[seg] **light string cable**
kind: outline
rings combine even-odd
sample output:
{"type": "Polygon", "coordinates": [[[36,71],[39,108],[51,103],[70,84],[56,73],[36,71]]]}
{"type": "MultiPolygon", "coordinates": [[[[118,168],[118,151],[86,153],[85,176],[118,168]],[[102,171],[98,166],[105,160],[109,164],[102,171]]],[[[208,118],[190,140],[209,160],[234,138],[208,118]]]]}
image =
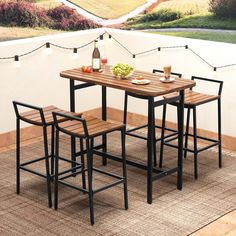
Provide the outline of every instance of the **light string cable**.
{"type": "Polygon", "coordinates": [[[103,32],[103,33],[98,36],[94,39],[80,46],[74,47],[68,47],[49,42],[41,45],[34,49],[22,54],[11,56],[0,57],[0,60],[8,60],[15,59],[17,55],[18,58],[26,56],[35,52],[48,45],[59,48],[60,49],[66,50],[70,50],[76,52],[80,49],[90,45],[91,44],[96,40],[101,39],[99,40],[103,40],[103,36],[107,34],[111,38],[126,51],[134,58],[137,56],[148,53],[156,51],[160,51],[163,49],[171,49],[182,48],[187,49],[193,53],[196,56],[210,67],[215,71],[218,69],[236,66],[236,63],[229,64],[220,66],[214,66],[206,60],[194,50],[188,47],[188,45],[180,46],[182,45],[176,46],[170,46],[156,47],[152,49],[147,50],[136,53],[131,52],[131,50],[130,50],[115,37],[110,33],[106,31],[103,32]]]}

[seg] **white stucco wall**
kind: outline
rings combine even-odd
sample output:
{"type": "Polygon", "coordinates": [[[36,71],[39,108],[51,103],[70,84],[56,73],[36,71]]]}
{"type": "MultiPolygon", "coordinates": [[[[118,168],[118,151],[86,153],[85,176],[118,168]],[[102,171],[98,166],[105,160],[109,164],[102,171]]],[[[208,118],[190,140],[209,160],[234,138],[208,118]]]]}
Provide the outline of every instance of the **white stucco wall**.
{"type": "MultiPolygon", "coordinates": [[[[59,72],[66,69],[78,67],[84,64],[86,65],[91,63],[91,55],[93,48],[93,44],[78,51],[79,59],[72,59],[72,52],[53,48],[52,54],[46,55],[44,49],[31,55],[22,58],[20,68],[15,68],[12,61],[0,62],[0,69],[1,73],[0,84],[0,106],[1,110],[0,123],[0,134],[15,129],[14,112],[11,104],[12,100],[17,100],[41,106],[45,106],[49,104],[54,104],[65,109],[69,109],[69,81],[59,77],[59,72]]],[[[100,51],[108,57],[109,64],[114,64],[120,62],[124,62],[133,64],[135,68],[152,72],[153,68],[162,68],[165,63],[172,64],[173,71],[182,73],[184,78],[189,78],[193,75],[195,75],[224,80],[224,85],[222,98],[223,130],[224,134],[236,137],[236,129],[234,122],[236,119],[236,98],[235,94],[236,82],[236,67],[221,70],[216,73],[210,68],[190,52],[184,49],[168,50],[161,51],[161,53],[154,52],[138,56],[135,60],[121,47],[113,40],[106,39],[104,45],[100,47],[100,51]]],[[[136,32],[107,29],[113,36],[127,47],[133,54],[160,46],[187,45],[193,49],[209,62],[215,66],[219,66],[236,62],[236,45],[206,41],[165,36],[136,32]]],[[[97,29],[93,30],[42,37],[0,43],[0,57],[5,56],[20,54],[36,47],[47,41],[65,46],[73,47],[82,45],[100,35],[105,29],[97,29]]],[[[99,87],[91,87],[77,93],[77,110],[81,111],[91,109],[101,105],[100,97],[102,92],[99,87]]],[[[198,114],[198,124],[200,128],[209,130],[216,131],[216,102],[200,107],[198,114]]],[[[123,108],[123,91],[109,89],[108,94],[108,106],[121,109],[123,108]]],[[[129,99],[129,111],[145,115],[147,110],[146,103],[135,99],[129,99]]],[[[209,93],[214,93],[216,88],[208,84],[202,84],[198,83],[197,89],[209,93]]],[[[169,120],[175,121],[175,110],[170,108],[168,115],[169,120]]],[[[157,112],[157,116],[161,114],[161,109],[157,112]]]]}

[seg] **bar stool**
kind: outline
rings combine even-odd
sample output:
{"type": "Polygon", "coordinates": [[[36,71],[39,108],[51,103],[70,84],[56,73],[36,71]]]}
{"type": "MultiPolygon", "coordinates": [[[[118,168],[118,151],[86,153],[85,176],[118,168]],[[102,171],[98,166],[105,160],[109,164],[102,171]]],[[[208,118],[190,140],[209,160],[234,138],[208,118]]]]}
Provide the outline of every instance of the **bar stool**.
{"type": "Polygon", "coordinates": [[[54,207],[56,211],[58,208],[58,182],[64,185],[80,191],[89,195],[90,217],[90,221],[92,226],[94,223],[94,207],[93,200],[94,194],[115,186],[119,184],[123,183],[124,187],[124,201],[125,209],[128,210],[128,202],[127,181],[126,166],[125,143],[125,129],[123,124],[117,124],[98,119],[94,117],[89,117],[81,118],[56,112],[53,112],[53,116],[56,129],[56,144],[55,167],[54,200],[54,207]],[[81,156],[85,153],[87,154],[87,168],[83,169],[88,173],[88,189],[83,185],[82,187],[76,186],[64,181],[67,177],[59,177],[60,173],[58,173],[59,165],[59,132],[69,135],[69,136],[80,140],[81,156]],[[122,156],[123,176],[119,176],[115,174],[93,167],[94,140],[95,137],[101,136],[109,133],[115,131],[121,131],[122,156]],[[94,189],[92,184],[93,180],[93,171],[108,176],[118,179],[112,183],[96,189],[94,189]],[[57,122],[62,118],[66,119],[68,120],[61,123],[57,122]],[[86,149],[84,152],[83,145],[84,140],[86,144],[86,149]]]}
{"type": "MultiPolygon", "coordinates": [[[[128,100],[128,96],[129,96],[141,99],[146,99],[147,101],[147,97],[145,96],[134,94],[130,92],[125,92],[124,107],[124,113],[123,122],[126,126],[127,122],[127,114],[128,100]]],[[[131,133],[140,129],[146,128],[148,125],[149,124],[145,124],[128,130],[126,130],[126,135],[129,135],[133,137],[139,138],[144,140],[148,140],[148,138],[137,134],[131,133]]],[[[156,149],[156,142],[160,141],[160,138],[156,138],[156,132],[154,132],[155,137],[154,138],[155,142],[154,143],[154,166],[158,165],[157,164],[156,149]]],[[[153,73],[157,73],[162,76],[163,76],[164,72],[163,70],[155,69],[153,69],[153,73]]],[[[182,74],[171,72],[171,76],[172,75],[179,78],[183,77],[182,76],[182,74]]],[[[162,126],[156,125],[154,127],[162,130],[162,126]]],[[[165,128],[170,131],[175,132],[175,130],[169,128],[165,128]]],[[[155,116],[155,111],[154,114],[155,116]]],[[[155,121],[155,118],[154,119],[155,121]]]]}
{"type": "MultiPolygon", "coordinates": [[[[71,113],[60,109],[54,106],[49,106],[43,108],[23,103],[15,101],[13,101],[13,104],[16,116],[16,190],[17,194],[20,194],[20,169],[28,172],[42,177],[47,179],[48,206],[50,207],[52,206],[51,191],[51,182],[50,184],[51,178],[50,173],[49,158],[51,158],[51,174],[53,174],[54,164],[54,123],[52,113],[54,111],[59,111],[66,114],[81,116],[81,114],[71,113]],[[44,153],[45,156],[37,158],[33,160],[22,163],[21,164],[20,157],[20,120],[30,124],[42,127],[43,129],[44,153]],[[45,170],[46,174],[39,172],[28,167],[27,166],[31,164],[36,163],[45,160],[45,170]],[[49,154],[47,131],[47,127],[51,127],[51,154],[49,154]],[[30,109],[30,110],[23,112],[19,111],[23,108],[30,109]]],[[[61,122],[65,120],[63,117],[59,121],[61,122]]]]}
{"type": "MultiPolygon", "coordinates": [[[[194,176],[196,180],[198,177],[198,153],[199,153],[208,149],[215,146],[218,146],[218,156],[219,168],[223,167],[222,166],[222,155],[221,120],[221,96],[223,85],[223,81],[200,77],[196,76],[192,76],[191,80],[198,80],[213,83],[219,83],[218,95],[212,95],[196,92],[191,89],[185,92],[185,99],[184,106],[187,110],[187,117],[185,137],[184,156],[186,158],[188,152],[192,152],[194,155],[194,176]],[[197,135],[197,121],[196,108],[201,105],[206,104],[213,101],[218,101],[218,140],[197,135]],[[201,139],[212,143],[202,148],[198,148],[197,139],[201,139]],[[193,114],[193,134],[189,134],[190,112],[192,108],[193,114]],[[193,138],[194,146],[193,150],[188,148],[188,140],[189,136],[193,138]]],[[[164,146],[165,145],[177,148],[176,144],[169,143],[177,138],[173,137],[166,139],[165,135],[163,130],[161,138],[160,162],[160,166],[162,166],[164,146]]],[[[166,111],[166,106],[164,112],[163,126],[165,131],[166,111]]],[[[169,98],[174,95],[171,94],[163,98],[169,98]]],[[[171,105],[177,106],[177,103],[171,103],[171,105]]],[[[175,132],[171,135],[175,136],[175,132]]]]}

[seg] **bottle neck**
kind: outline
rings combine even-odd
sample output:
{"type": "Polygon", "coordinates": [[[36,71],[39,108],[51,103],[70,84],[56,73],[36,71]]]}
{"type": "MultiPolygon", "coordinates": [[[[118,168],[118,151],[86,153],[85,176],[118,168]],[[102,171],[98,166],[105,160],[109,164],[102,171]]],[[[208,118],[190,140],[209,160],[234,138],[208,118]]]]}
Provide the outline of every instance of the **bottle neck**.
{"type": "Polygon", "coordinates": [[[97,48],[97,41],[94,41],[94,48],[97,48]]]}

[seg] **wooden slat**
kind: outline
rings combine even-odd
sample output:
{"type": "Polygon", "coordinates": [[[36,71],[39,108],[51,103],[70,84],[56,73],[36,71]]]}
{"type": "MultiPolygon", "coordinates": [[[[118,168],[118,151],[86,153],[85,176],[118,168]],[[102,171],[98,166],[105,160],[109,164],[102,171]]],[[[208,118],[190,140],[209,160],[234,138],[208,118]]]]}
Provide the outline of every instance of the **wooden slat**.
{"type": "MultiPolygon", "coordinates": [[[[66,111],[63,110],[54,106],[49,106],[44,108],[43,107],[43,111],[45,119],[47,125],[51,125],[53,123],[53,119],[52,112],[59,112],[68,115],[76,116],[80,116],[82,114],[80,113],[74,113],[66,111]]],[[[21,116],[27,120],[39,123],[42,123],[42,120],[39,112],[35,110],[29,110],[31,111],[24,112],[20,114],[21,116]]],[[[61,122],[65,120],[67,118],[59,117],[58,115],[58,119],[60,123],[61,122]]]]}
{"type": "Polygon", "coordinates": [[[109,66],[107,66],[105,71],[101,72],[97,72],[87,73],[82,72],[80,68],[73,69],[61,72],[60,75],[61,77],[73,80],[81,81],[94,84],[118,89],[123,90],[137,94],[145,96],[151,96],[155,97],[190,88],[195,86],[195,81],[186,79],[178,78],[172,83],[163,83],[159,80],[161,76],[155,73],[151,73],[135,70],[131,78],[123,80],[119,80],[114,77],[111,72],[109,66]],[[145,78],[150,80],[152,82],[147,85],[136,85],[131,83],[131,80],[138,76],[141,75],[145,78]]]}
{"type": "MultiPolygon", "coordinates": [[[[93,117],[85,117],[86,122],[88,130],[89,136],[92,137],[107,133],[111,131],[113,131],[119,129],[123,127],[123,124],[118,124],[109,122],[93,117]]],[[[84,137],[84,129],[81,122],[79,121],[73,120],[69,120],[71,121],[66,121],[59,124],[60,128],[61,128],[66,132],[73,134],[80,137],[84,137]]]]}
{"type": "MultiPolygon", "coordinates": [[[[210,95],[197,92],[189,90],[187,90],[185,94],[185,102],[183,102],[187,105],[198,105],[203,104],[217,99],[220,97],[217,95],[210,95]]],[[[178,94],[174,93],[171,93],[171,94],[164,96],[164,98],[170,98],[178,94]]]]}

